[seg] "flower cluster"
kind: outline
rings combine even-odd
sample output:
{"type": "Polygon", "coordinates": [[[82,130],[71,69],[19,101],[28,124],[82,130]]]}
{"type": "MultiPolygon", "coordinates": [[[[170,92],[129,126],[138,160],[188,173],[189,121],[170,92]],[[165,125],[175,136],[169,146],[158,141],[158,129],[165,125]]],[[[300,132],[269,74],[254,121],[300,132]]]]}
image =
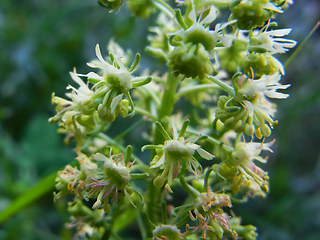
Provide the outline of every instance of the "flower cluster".
{"type": "Polygon", "coordinates": [[[228,96],[220,96],[218,103],[219,110],[216,111],[216,118],[220,120],[226,128],[233,129],[237,132],[241,133],[242,132],[251,137],[254,133],[258,138],[269,137],[271,133],[271,129],[278,123],[273,118],[276,112],[275,105],[270,102],[267,98],[283,99],[288,97],[288,95],[277,91],[279,89],[285,89],[289,87],[289,84],[283,85],[278,82],[280,79],[280,75],[276,73],[272,75],[264,75],[259,79],[256,80],[247,78],[243,75],[234,79],[236,89],[236,93],[234,97],[228,96]]]}
{"type": "Polygon", "coordinates": [[[120,11],[120,7],[126,3],[133,16],[147,18],[160,10],[155,26],[149,28],[147,52],[168,67],[154,72],[147,69],[138,76],[139,53],[131,63],[130,52],[122,49],[112,40],[109,45],[109,57],[103,57],[98,44],[95,48],[97,59],[87,64],[98,71],[85,74],[71,72],[71,77],[78,86],[68,85],[66,99],[52,95],[52,101],[56,106],[56,113],[49,121],[59,123],[59,132],[65,133],[67,141],[74,136],[77,156],[76,163],[68,165],[57,174],[55,200],[59,200],[67,195],[75,196],[67,206],[72,219],[68,225],[76,229],[75,237],[82,239],[119,239],[118,233],[137,219],[143,239],[165,240],[192,239],[240,239],[253,240],[257,238],[256,226],[240,224],[240,218],[230,209],[236,204],[257,196],[264,197],[269,189],[269,174],[261,168],[258,162],[266,163],[265,153],[270,152],[273,141],[267,140],[276,124],[276,105],[271,99],[286,99],[289,95],[282,92],[291,85],[279,83],[285,72],[284,66],[275,56],[295,47],[296,41],[284,38],[292,29],[276,29],[277,25],[273,20],[276,14],[282,13],[292,2],[283,0],[259,0],[215,1],[195,0],[175,1],[175,8],[170,7],[173,1],[157,0],[98,0],[99,4],[111,11],[120,11]],[[125,129],[114,123],[119,115],[124,118],[125,129]],[[228,21],[219,21],[220,16],[229,16],[228,21]]]}

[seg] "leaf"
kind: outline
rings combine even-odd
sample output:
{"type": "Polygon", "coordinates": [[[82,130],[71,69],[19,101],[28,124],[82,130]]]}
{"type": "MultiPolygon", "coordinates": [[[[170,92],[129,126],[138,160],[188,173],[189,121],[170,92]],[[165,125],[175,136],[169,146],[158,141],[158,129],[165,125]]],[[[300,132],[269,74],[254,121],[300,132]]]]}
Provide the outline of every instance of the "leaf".
{"type": "Polygon", "coordinates": [[[0,213],[0,224],[2,223],[11,217],[16,214],[29,205],[33,203],[48,192],[53,190],[55,184],[55,180],[57,172],[55,172],[44,178],[34,186],[21,195],[16,199],[4,210],[0,213]]]}

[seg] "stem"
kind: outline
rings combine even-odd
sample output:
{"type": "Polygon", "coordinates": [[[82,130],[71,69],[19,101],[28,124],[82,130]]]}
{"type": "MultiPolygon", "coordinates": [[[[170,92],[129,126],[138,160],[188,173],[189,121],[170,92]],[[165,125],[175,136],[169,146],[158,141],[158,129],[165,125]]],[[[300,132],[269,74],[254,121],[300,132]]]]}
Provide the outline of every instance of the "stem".
{"type": "Polygon", "coordinates": [[[204,190],[207,191],[209,187],[209,178],[210,174],[213,170],[212,168],[208,168],[205,174],[204,181],[204,190]]]}
{"type": "Polygon", "coordinates": [[[234,96],[235,94],[234,88],[220,80],[212,76],[207,76],[208,79],[220,86],[220,87],[231,95],[234,96]]]}
{"type": "Polygon", "coordinates": [[[183,175],[182,177],[181,175],[180,180],[181,185],[186,192],[191,196],[196,199],[199,195],[200,193],[195,189],[187,183],[183,175]]]}
{"type": "Polygon", "coordinates": [[[203,3],[204,6],[209,6],[213,4],[214,5],[220,8],[225,8],[231,6],[234,0],[210,0],[203,3]]]}
{"type": "MultiPolygon", "coordinates": [[[[179,78],[174,77],[170,68],[166,84],[164,86],[164,92],[162,97],[160,106],[158,109],[158,121],[164,126],[164,130],[168,125],[164,122],[165,117],[170,116],[173,110],[175,103],[175,96],[179,81],[179,78]]],[[[163,189],[159,189],[155,187],[153,183],[153,178],[148,183],[147,187],[147,191],[146,212],[151,221],[156,224],[161,221],[161,205],[163,196],[162,195],[163,189]]],[[[163,143],[164,139],[159,128],[155,128],[154,135],[154,140],[153,144],[155,145],[163,143]]],[[[148,231],[148,237],[152,237],[152,229],[150,229],[150,225],[146,223],[147,233],[148,231]]]]}
{"type": "Polygon", "coordinates": [[[172,72],[170,68],[167,81],[164,87],[164,92],[159,110],[158,116],[160,121],[166,116],[171,116],[175,102],[175,98],[177,87],[178,87],[179,79],[174,76],[171,72],[172,72]]]}
{"type": "Polygon", "coordinates": [[[152,114],[145,110],[141,108],[137,107],[135,107],[135,112],[142,115],[147,117],[153,120],[154,121],[156,121],[157,120],[155,116],[152,115],[152,114]]]}
{"type": "Polygon", "coordinates": [[[156,6],[157,6],[161,9],[159,10],[164,10],[164,9],[168,10],[165,12],[170,12],[170,15],[171,13],[174,17],[175,13],[174,10],[165,2],[161,0],[153,0],[156,6]]]}
{"type": "Polygon", "coordinates": [[[149,177],[149,174],[147,173],[132,173],[130,175],[132,180],[133,179],[145,179],[149,177]]]}
{"type": "Polygon", "coordinates": [[[309,40],[313,34],[318,28],[320,24],[320,22],[317,22],[316,24],[310,32],[297,48],[291,55],[287,60],[284,65],[285,70],[288,66],[297,55],[303,48],[305,45],[309,40]]]}
{"type": "Polygon", "coordinates": [[[198,85],[194,86],[186,87],[180,90],[179,91],[176,95],[177,100],[178,99],[182,96],[188,94],[193,93],[210,89],[217,89],[217,85],[215,84],[201,84],[203,85],[198,85]]]}
{"type": "Polygon", "coordinates": [[[142,239],[143,240],[147,239],[146,225],[142,214],[142,209],[138,209],[136,210],[137,214],[137,220],[141,235],[142,239]]]}

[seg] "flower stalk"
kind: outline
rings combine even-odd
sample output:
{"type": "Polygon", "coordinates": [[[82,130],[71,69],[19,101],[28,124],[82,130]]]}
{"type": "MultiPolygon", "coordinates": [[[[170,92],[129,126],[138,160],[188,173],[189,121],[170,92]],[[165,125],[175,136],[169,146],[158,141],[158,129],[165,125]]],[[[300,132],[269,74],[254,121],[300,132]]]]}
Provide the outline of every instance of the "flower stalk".
{"type": "Polygon", "coordinates": [[[283,12],[293,2],[272,0],[206,1],[190,0],[171,2],[163,0],[99,0],[99,4],[111,11],[120,11],[123,4],[127,5],[133,16],[147,18],[159,11],[156,26],[151,27],[146,51],[166,66],[167,72],[140,71],[139,63],[142,56],[138,52],[132,60],[131,55],[112,40],[108,46],[109,53],[106,57],[97,44],[95,50],[97,59],[87,64],[96,72],[81,74],[74,71],[69,74],[75,83],[67,87],[66,99],[52,95],[52,101],[56,106],[56,115],[49,119],[50,123],[59,122],[59,132],[66,135],[66,142],[75,141],[78,164],[67,166],[57,174],[55,200],[59,200],[67,195],[74,195],[68,207],[71,224],[75,230],[75,238],[85,239],[119,239],[117,224],[122,220],[125,227],[137,220],[142,239],[164,240],[171,239],[255,239],[257,235],[256,228],[251,225],[243,226],[236,214],[230,210],[233,204],[244,202],[253,197],[265,197],[269,189],[269,174],[254,162],[267,163],[266,159],[261,156],[261,151],[270,152],[273,141],[268,140],[277,124],[275,99],[286,99],[289,95],[283,92],[291,85],[280,83],[285,68],[275,56],[295,47],[296,41],[284,38],[292,29],[275,29],[277,25],[272,18],[283,12]],[[110,137],[118,119],[122,117],[127,127],[115,137],[110,137]],[[227,22],[220,22],[220,12],[230,15],[227,22]],[[177,201],[178,196],[189,196],[184,199],[177,201]]]}

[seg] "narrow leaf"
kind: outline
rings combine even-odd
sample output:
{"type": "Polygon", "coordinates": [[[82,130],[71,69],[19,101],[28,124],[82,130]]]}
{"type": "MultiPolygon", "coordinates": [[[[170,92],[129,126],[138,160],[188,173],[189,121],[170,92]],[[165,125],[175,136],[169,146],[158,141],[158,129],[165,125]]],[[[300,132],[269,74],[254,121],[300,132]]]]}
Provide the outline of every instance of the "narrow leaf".
{"type": "Polygon", "coordinates": [[[53,190],[55,185],[55,180],[57,173],[56,171],[43,179],[34,186],[32,187],[13,201],[9,206],[0,213],[0,223],[2,223],[28,206],[33,203],[48,192],[53,190]]]}

